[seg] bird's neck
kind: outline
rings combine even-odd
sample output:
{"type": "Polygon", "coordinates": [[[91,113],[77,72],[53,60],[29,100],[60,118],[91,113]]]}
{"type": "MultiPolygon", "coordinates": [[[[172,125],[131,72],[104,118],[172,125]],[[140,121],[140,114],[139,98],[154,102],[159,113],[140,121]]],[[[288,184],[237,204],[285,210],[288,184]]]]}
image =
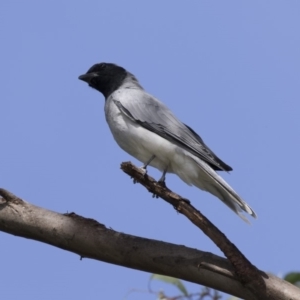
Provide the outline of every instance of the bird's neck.
{"type": "Polygon", "coordinates": [[[129,73],[124,80],[121,87],[124,88],[134,88],[143,89],[143,88],[140,84],[138,80],[137,80],[135,76],[130,73],[129,73]]]}

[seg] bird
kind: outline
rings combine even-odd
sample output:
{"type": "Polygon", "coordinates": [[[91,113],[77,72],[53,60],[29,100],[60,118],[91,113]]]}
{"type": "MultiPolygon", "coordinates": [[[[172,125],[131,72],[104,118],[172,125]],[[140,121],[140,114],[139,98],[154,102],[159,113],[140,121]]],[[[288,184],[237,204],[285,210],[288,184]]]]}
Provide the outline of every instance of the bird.
{"type": "Polygon", "coordinates": [[[107,123],[116,142],[123,150],[143,163],[142,169],[147,173],[147,167],[151,166],[161,171],[162,175],[158,182],[165,185],[166,173],[171,173],[175,174],[188,185],[193,186],[210,193],[218,198],[245,221],[249,223],[243,211],[254,217],[258,217],[255,212],[216,171],[224,171],[228,172],[233,169],[221,160],[204,142],[202,138],[190,127],[178,119],[166,105],[144,90],[136,77],[124,68],[116,64],[103,62],[94,64],[86,73],[78,77],[92,88],[102,93],[105,99],[104,111],[107,123]]]}

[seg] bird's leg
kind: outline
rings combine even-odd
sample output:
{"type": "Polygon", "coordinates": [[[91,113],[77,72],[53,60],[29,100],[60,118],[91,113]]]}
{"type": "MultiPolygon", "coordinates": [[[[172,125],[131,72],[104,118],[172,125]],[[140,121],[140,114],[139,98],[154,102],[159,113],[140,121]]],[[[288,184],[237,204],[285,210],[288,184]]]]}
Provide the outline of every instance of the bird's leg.
{"type": "MultiPolygon", "coordinates": [[[[148,161],[139,168],[142,169],[144,172],[144,177],[147,173],[147,167],[156,156],[154,155],[152,155],[148,161]]],[[[134,178],[133,180],[134,184],[137,182],[134,178]]]]}
{"type": "MultiPolygon", "coordinates": [[[[165,188],[167,188],[165,181],[166,177],[167,167],[163,172],[161,178],[158,180],[158,184],[165,188]]],[[[154,198],[158,198],[158,195],[157,194],[153,194],[152,197],[154,198]]]]}
{"type": "Polygon", "coordinates": [[[147,168],[148,166],[153,160],[156,156],[154,155],[153,154],[150,158],[141,168],[144,169],[145,173],[146,175],[147,173],[147,168]]]}
{"type": "Polygon", "coordinates": [[[167,169],[167,167],[163,172],[161,177],[158,181],[158,183],[164,187],[166,187],[165,181],[166,177],[165,174],[166,176],[167,169]]]}

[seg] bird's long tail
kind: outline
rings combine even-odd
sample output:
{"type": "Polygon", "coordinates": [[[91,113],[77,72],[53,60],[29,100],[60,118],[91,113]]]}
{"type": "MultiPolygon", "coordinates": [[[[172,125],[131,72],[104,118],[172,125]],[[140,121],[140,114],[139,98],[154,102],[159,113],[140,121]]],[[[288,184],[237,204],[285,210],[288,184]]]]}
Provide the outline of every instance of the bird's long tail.
{"type": "Polygon", "coordinates": [[[190,157],[199,167],[197,174],[197,176],[193,176],[193,179],[189,183],[203,190],[210,192],[221,200],[231,209],[246,222],[249,223],[248,219],[241,213],[244,211],[251,215],[252,217],[257,218],[257,216],[253,209],[235,192],[225,180],[214,171],[211,167],[201,160],[194,157],[190,157]]]}

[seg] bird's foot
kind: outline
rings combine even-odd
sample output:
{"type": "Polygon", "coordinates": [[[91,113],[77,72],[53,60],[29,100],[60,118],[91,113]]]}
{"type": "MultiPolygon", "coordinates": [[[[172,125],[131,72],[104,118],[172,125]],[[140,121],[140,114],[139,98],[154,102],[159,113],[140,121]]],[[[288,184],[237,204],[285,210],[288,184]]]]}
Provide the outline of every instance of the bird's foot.
{"type": "Polygon", "coordinates": [[[142,172],[144,177],[147,173],[147,167],[143,165],[144,166],[142,166],[139,168],[142,172]]]}
{"type": "MultiPolygon", "coordinates": [[[[164,188],[169,190],[165,182],[165,180],[160,180],[156,183],[159,183],[157,184],[164,188]]],[[[152,197],[155,198],[159,198],[159,196],[157,194],[153,193],[152,197]]]]}
{"type": "MultiPolygon", "coordinates": [[[[147,167],[144,165],[139,168],[142,172],[144,177],[147,175],[147,167]]],[[[133,179],[133,183],[136,184],[138,182],[134,177],[133,179]]]]}
{"type": "Polygon", "coordinates": [[[165,181],[166,179],[166,175],[167,169],[165,169],[162,174],[161,178],[158,180],[158,184],[163,187],[166,188],[167,188],[165,181]]]}
{"type": "MultiPolygon", "coordinates": [[[[146,177],[147,173],[147,167],[155,157],[155,155],[152,155],[148,161],[143,165],[139,168],[142,172],[144,177],[146,177]]],[[[135,179],[133,179],[134,184],[138,181],[135,179]]]]}
{"type": "Polygon", "coordinates": [[[159,180],[158,183],[159,185],[165,188],[167,188],[165,181],[166,180],[159,180]]]}
{"type": "MultiPolygon", "coordinates": [[[[164,171],[162,176],[158,181],[157,183],[162,187],[168,189],[168,187],[167,187],[165,182],[166,176],[165,178],[166,171],[164,171]]],[[[154,198],[158,198],[159,196],[157,194],[153,193],[152,197],[154,198]]]]}

